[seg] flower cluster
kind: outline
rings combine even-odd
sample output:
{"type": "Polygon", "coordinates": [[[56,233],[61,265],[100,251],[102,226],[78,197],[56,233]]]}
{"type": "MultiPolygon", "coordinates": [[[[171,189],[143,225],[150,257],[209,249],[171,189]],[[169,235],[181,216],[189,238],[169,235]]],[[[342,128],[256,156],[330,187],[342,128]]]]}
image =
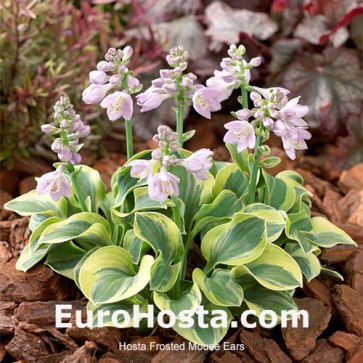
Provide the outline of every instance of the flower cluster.
{"type": "Polygon", "coordinates": [[[178,101],[186,105],[192,102],[194,108],[198,113],[207,118],[211,118],[211,113],[220,110],[221,106],[219,100],[219,90],[211,89],[201,85],[193,85],[197,78],[193,73],[182,73],[187,69],[189,54],[180,46],[172,49],[167,56],[167,61],[172,69],[166,69],[160,70],[160,77],[152,81],[152,86],[136,97],[138,105],[141,106],[141,112],[145,112],[156,108],[165,100],[171,98],[178,98],[178,101]]]}
{"type": "Polygon", "coordinates": [[[158,133],[154,137],[154,141],[158,142],[159,147],[152,152],[151,156],[151,160],[144,160],[138,159],[130,162],[126,165],[131,167],[130,175],[135,178],[146,179],[148,184],[149,195],[151,199],[156,199],[162,203],[167,199],[169,195],[179,196],[179,190],[178,185],[180,181],[179,178],[168,171],[169,167],[175,165],[183,166],[187,171],[191,173],[199,180],[205,180],[209,179],[208,172],[213,165],[210,159],[213,153],[208,149],[201,149],[185,159],[178,158],[175,154],[180,148],[178,141],[178,135],[167,126],[161,125],[158,129],[158,133]]]}
{"type": "Polygon", "coordinates": [[[248,84],[251,78],[250,69],[259,66],[261,63],[261,57],[256,57],[251,59],[248,63],[242,58],[246,51],[245,47],[241,44],[237,49],[236,45],[232,44],[228,51],[229,58],[223,58],[221,64],[222,71],[215,70],[213,77],[209,78],[206,83],[208,88],[218,90],[219,92],[219,101],[223,101],[229,98],[235,88],[236,89],[248,84]]]}
{"type": "Polygon", "coordinates": [[[56,202],[62,196],[70,198],[72,194],[69,178],[66,172],[68,168],[66,163],[68,163],[70,169],[73,169],[73,165],[81,163],[81,157],[78,152],[84,145],[79,143],[79,138],[88,136],[90,132],[90,126],[84,124],[79,114],[78,116],[74,110],[72,105],[67,97],[62,96],[57,102],[54,107],[54,118],[59,127],[54,126],[49,124],[45,124],[40,127],[45,134],[60,135],[54,141],[51,146],[52,150],[56,153],[61,162],[57,167],[55,171],[44,174],[38,181],[36,190],[38,194],[49,194],[56,202]]]}
{"type": "Polygon", "coordinates": [[[60,135],[54,141],[51,146],[52,150],[56,153],[60,161],[66,162],[70,162],[73,164],[79,164],[81,160],[81,156],[78,152],[84,144],[79,144],[79,139],[88,136],[90,132],[90,126],[84,124],[79,114],[76,114],[70,101],[67,97],[62,96],[57,102],[54,107],[54,119],[59,125],[59,127],[54,126],[49,124],[45,124],[41,126],[42,131],[47,134],[60,135]]]}
{"type": "Polygon", "coordinates": [[[133,72],[128,69],[127,66],[133,53],[133,49],[128,45],[122,50],[120,49],[110,48],[105,56],[105,61],[102,61],[97,64],[97,70],[91,71],[89,75],[91,85],[85,89],[82,94],[83,100],[86,104],[93,104],[100,103],[101,107],[107,109],[107,114],[111,122],[122,117],[126,120],[130,120],[133,113],[133,102],[130,95],[140,91],[142,87],[137,78],[133,77],[133,72]],[[118,91],[106,96],[109,91],[118,87],[122,90],[118,91]]]}

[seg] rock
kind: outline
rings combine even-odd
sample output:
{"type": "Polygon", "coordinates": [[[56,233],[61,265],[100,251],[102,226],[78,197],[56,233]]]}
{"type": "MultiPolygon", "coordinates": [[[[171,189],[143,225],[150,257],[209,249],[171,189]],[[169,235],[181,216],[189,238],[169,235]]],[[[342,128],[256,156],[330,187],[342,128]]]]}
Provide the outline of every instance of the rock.
{"type": "Polygon", "coordinates": [[[55,273],[49,268],[43,265],[38,265],[25,273],[16,269],[15,266],[16,260],[14,259],[0,266],[0,300],[17,302],[32,301],[37,301],[60,300],[64,301],[73,300],[77,290],[75,284],[70,280],[55,273]]]}
{"type": "Polygon", "coordinates": [[[363,227],[363,190],[359,191],[351,189],[348,194],[337,203],[342,217],[339,221],[338,219],[337,222],[347,222],[351,224],[363,227]]]}
{"type": "MultiPolygon", "coordinates": [[[[206,357],[209,352],[208,350],[190,350],[186,348],[185,350],[162,350],[152,359],[152,363],[178,362],[179,363],[203,363],[206,357]]],[[[179,336],[172,342],[176,344],[181,344],[185,342],[187,348],[189,343],[184,339],[179,336]]]]}
{"type": "Polygon", "coordinates": [[[322,301],[326,305],[331,309],[333,308],[331,300],[331,294],[329,290],[316,278],[315,278],[309,282],[304,282],[303,291],[308,297],[315,298],[322,301]]]}
{"type": "Polygon", "coordinates": [[[316,350],[315,348],[314,352],[301,361],[301,363],[318,363],[322,362],[337,363],[344,363],[344,353],[342,349],[335,347],[330,346],[325,339],[320,339],[322,340],[318,340],[316,350]]]}
{"type": "Polygon", "coordinates": [[[17,194],[18,188],[19,178],[16,172],[14,171],[6,170],[2,170],[0,173],[0,182],[1,190],[6,192],[10,194],[12,196],[16,196],[17,194]]]}
{"type": "Polygon", "coordinates": [[[63,360],[68,356],[72,355],[72,352],[66,350],[59,353],[48,355],[39,359],[37,363],[59,363],[63,360]]]}
{"type": "Polygon", "coordinates": [[[97,347],[94,343],[86,341],[84,346],[83,346],[78,349],[71,355],[67,355],[60,363],[95,363],[98,361],[97,360],[94,355],[97,349],[97,347]]]}
{"type": "MultiPolygon", "coordinates": [[[[66,334],[73,339],[78,342],[82,344],[88,341],[93,342],[104,349],[108,349],[109,348],[113,349],[117,349],[121,338],[121,333],[120,329],[115,328],[111,327],[95,328],[92,329],[88,328],[80,328],[75,325],[75,315],[72,315],[71,321],[72,327],[66,329],[66,334]]],[[[86,311],[82,311],[82,321],[86,321],[86,311]]]]}
{"type": "Polygon", "coordinates": [[[355,334],[359,336],[363,336],[363,297],[359,295],[359,293],[350,287],[346,285],[340,284],[342,285],[336,285],[332,294],[333,302],[349,332],[355,334]]]}
{"type": "Polygon", "coordinates": [[[299,310],[307,310],[309,314],[309,328],[303,328],[300,320],[297,328],[293,328],[291,322],[289,322],[287,327],[282,329],[283,336],[286,346],[294,360],[301,360],[307,356],[315,348],[316,340],[327,327],[331,317],[330,309],[322,302],[318,300],[309,298],[305,298],[303,299],[295,299],[299,310]]]}
{"type": "Polygon", "coordinates": [[[29,223],[28,217],[24,217],[13,220],[12,222],[10,231],[9,242],[13,256],[16,257],[20,256],[21,252],[25,246],[28,242],[31,232],[28,227],[29,223]]]}
{"type": "Polygon", "coordinates": [[[343,217],[341,209],[338,204],[341,199],[342,199],[342,195],[333,190],[329,189],[326,189],[326,192],[323,198],[323,204],[327,213],[327,218],[334,223],[339,222],[345,222],[347,218],[346,218],[345,214],[343,217]]]}
{"type": "Polygon", "coordinates": [[[37,183],[35,179],[35,176],[30,176],[21,180],[19,184],[19,195],[22,195],[27,193],[30,191],[35,189],[37,185],[37,183]]]}
{"type": "Polygon", "coordinates": [[[220,355],[216,355],[214,352],[211,357],[211,362],[214,363],[241,363],[241,361],[238,356],[229,351],[225,351],[220,355]]]}
{"type": "Polygon", "coordinates": [[[7,262],[11,259],[13,258],[13,257],[9,243],[5,242],[0,242],[0,264],[3,264],[7,262]]]}
{"type": "Polygon", "coordinates": [[[354,355],[359,348],[359,346],[363,345],[363,338],[359,338],[358,336],[341,331],[338,331],[329,337],[328,341],[333,345],[340,348],[344,349],[347,353],[347,359],[354,355]]]}
{"type": "Polygon", "coordinates": [[[16,304],[12,302],[8,302],[0,301],[0,336],[3,336],[12,335],[14,331],[15,327],[13,322],[11,318],[15,309],[17,305],[16,304]]]}
{"type": "Polygon", "coordinates": [[[358,244],[363,244],[363,229],[360,227],[359,226],[348,223],[335,223],[336,226],[340,228],[345,232],[358,244]]]}
{"type": "Polygon", "coordinates": [[[363,297],[363,251],[360,249],[358,249],[348,257],[345,264],[344,269],[346,280],[349,285],[354,289],[363,297]]]}
{"type": "Polygon", "coordinates": [[[257,362],[264,363],[264,362],[277,363],[288,363],[292,362],[290,358],[280,349],[278,345],[275,341],[270,339],[264,338],[257,332],[250,332],[246,330],[241,330],[240,336],[241,342],[245,345],[246,349],[253,359],[257,362]]]}
{"type": "Polygon", "coordinates": [[[339,179],[338,184],[343,191],[346,192],[351,189],[354,189],[359,190],[363,189],[363,177],[362,179],[363,171],[363,163],[359,163],[348,170],[344,170],[341,174],[339,179]]]}
{"type": "Polygon", "coordinates": [[[357,348],[352,354],[348,354],[347,357],[347,363],[362,363],[363,351],[363,344],[359,344],[357,348]]]}
{"type": "Polygon", "coordinates": [[[5,346],[5,350],[12,356],[18,360],[24,361],[28,363],[38,363],[39,359],[46,356],[50,354],[44,341],[34,334],[29,333],[21,329],[16,328],[14,338],[5,346]]]}
{"type": "Polygon", "coordinates": [[[347,259],[350,255],[356,251],[356,248],[352,246],[334,246],[334,247],[327,249],[323,249],[321,255],[319,256],[321,261],[325,264],[330,266],[331,265],[336,265],[343,264],[347,259]]]}

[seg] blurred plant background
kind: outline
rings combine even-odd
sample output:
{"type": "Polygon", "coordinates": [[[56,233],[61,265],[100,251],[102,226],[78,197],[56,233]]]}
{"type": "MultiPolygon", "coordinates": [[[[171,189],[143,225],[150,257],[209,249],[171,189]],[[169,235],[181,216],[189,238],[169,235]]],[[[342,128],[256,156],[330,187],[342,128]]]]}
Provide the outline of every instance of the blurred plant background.
{"type": "MultiPolygon", "coordinates": [[[[162,66],[163,55],[173,46],[182,45],[191,53],[190,70],[198,75],[202,82],[211,75],[231,42],[245,44],[249,57],[262,56],[264,63],[253,75],[253,81],[261,86],[281,85],[291,90],[294,96],[301,95],[301,103],[310,106],[309,123],[314,132],[310,153],[329,151],[338,168],[348,167],[362,160],[362,107],[363,101],[362,64],[363,0],[236,0],[222,1],[200,0],[76,0],[5,0],[1,2],[0,67],[1,89],[0,93],[1,147],[0,160],[10,169],[17,158],[41,155],[50,159],[48,139],[40,132],[40,124],[51,121],[53,104],[61,94],[67,93],[78,111],[93,129],[88,148],[96,156],[107,155],[106,140],[123,141],[122,123],[110,123],[100,107],[84,106],[80,95],[88,83],[88,74],[110,46],[119,47],[129,44],[135,48],[137,62],[130,65],[146,88],[162,66]]],[[[173,123],[174,116],[167,103],[156,111],[141,115],[137,113],[134,122],[134,129],[142,141],[149,139],[160,123],[173,123]]],[[[221,112],[227,113],[234,109],[236,105],[226,104],[221,112]]]]}

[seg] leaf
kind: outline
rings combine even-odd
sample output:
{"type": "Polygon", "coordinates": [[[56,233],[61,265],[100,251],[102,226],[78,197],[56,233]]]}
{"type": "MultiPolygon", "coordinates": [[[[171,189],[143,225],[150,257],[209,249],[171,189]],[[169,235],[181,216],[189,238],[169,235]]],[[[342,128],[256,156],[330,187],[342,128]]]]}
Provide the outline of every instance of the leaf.
{"type": "Polygon", "coordinates": [[[103,182],[100,177],[99,172],[90,167],[83,165],[75,166],[76,171],[72,175],[72,179],[75,184],[76,182],[82,199],[85,200],[89,197],[90,199],[91,209],[90,211],[97,213],[100,206],[105,198],[106,194],[105,187],[103,182]]]}
{"type": "Polygon", "coordinates": [[[212,304],[207,305],[203,308],[209,312],[203,316],[203,321],[208,327],[204,328],[200,327],[198,323],[198,318],[195,314],[193,317],[194,322],[193,326],[189,328],[185,328],[179,327],[178,323],[172,328],[180,335],[189,341],[203,346],[207,346],[211,347],[219,343],[223,338],[226,334],[229,328],[229,324],[232,319],[232,315],[228,309],[224,307],[216,306],[212,304]],[[223,311],[226,316],[226,326],[215,328],[211,326],[210,322],[213,317],[212,314],[217,314],[216,311],[217,310],[223,311]]]}
{"type": "Polygon", "coordinates": [[[14,199],[8,202],[4,206],[4,208],[13,211],[22,216],[29,216],[37,214],[52,217],[50,216],[66,217],[67,213],[67,203],[65,198],[61,197],[58,201],[54,201],[49,194],[44,194],[40,195],[33,190],[14,199]]]}
{"type": "Polygon", "coordinates": [[[149,283],[150,277],[150,271],[155,259],[147,254],[141,261],[138,273],[134,270],[131,255],[124,249],[117,246],[106,246],[95,251],[84,263],[80,270],[79,277],[79,284],[84,295],[95,304],[106,303],[111,303],[127,299],[141,291],[149,283]]]}
{"type": "Polygon", "coordinates": [[[161,254],[160,254],[151,269],[150,290],[161,292],[167,292],[173,287],[177,280],[181,267],[181,262],[174,264],[166,263],[163,259],[161,254]]]}
{"type": "Polygon", "coordinates": [[[199,287],[210,302],[216,305],[221,306],[241,306],[243,299],[243,290],[239,284],[235,281],[234,276],[231,270],[222,269],[218,269],[214,270],[211,277],[209,279],[203,272],[203,271],[197,268],[193,272],[193,280],[199,287]]]}
{"type": "Polygon", "coordinates": [[[233,43],[238,44],[240,39],[239,34],[244,33],[262,40],[266,40],[278,30],[277,24],[267,15],[268,14],[255,12],[243,9],[244,10],[237,10],[232,8],[223,2],[219,1],[216,1],[209,4],[205,10],[206,21],[209,26],[205,34],[213,38],[209,49],[218,51],[222,49],[223,43],[231,44],[233,43]]]}
{"type": "Polygon", "coordinates": [[[235,193],[238,198],[240,198],[247,193],[248,189],[248,181],[246,177],[240,170],[236,164],[230,164],[219,171],[216,177],[215,183],[213,189],[213,195],[215,199],[223,190],[229,190],[235,193]]]}
{"type": "Polygon", "coordinates": [[[267,234],[267,242],[274,242],[281,234],[285,227],[286,222],[284,218],[281,213],[280,213],[275,209],[267,205],[260,203],[255,203],[247,206],[243,212],[254,215],[260,218],[265,220],[266,224],[267,234]]]}
{"type": "MultiPolygon", "coordinates": [[[[133,229],[129,230],[125,233],[122,247],[129,252],[132,257],[132,260],[134,264],[138,264],[139,263],[143,248],[143,245],[150,247],[145,243],[141,240],[141,239],[137,237],[133,229]]],[[[144,249],[146,250],[145,246],[144,249]]]]}
{"type": "Polygon", "coordinates": [[[321,247],[328,248],[332,247],[338,244],[352,245],[357,246],[357,244],[352,240],[350,236],[338,227],[326,219],[322,217],[314,217],[311,219],[312,233],[313,233],[310,238],[313,243],[321,247]]]}
{"type": "Polygon", "coordinates": [[[278,291],[286,291],[302,286],[302,275],[299,266],[292,257],[291,257],[281,248],[273,244],[267,244],[265,249],[262,255],[249,264],[244,265],[240,265],[234,268],[233,271],[237,280],[245,274],[249,274],[254,277],[259,284],[271,290],[278,291]]]}
{"type": "Polygon", "coordinates": [[[314,16],[309,16],[305,17],[301,23],[297,26],[294,33],[294,37],[299,38],[306,40],[312,44],[319,45],[321,36],[329,30],[329,28],[325,16],[321,15],[314,16]]]}
{"type": "Polygon", "coordinates": [[[286,69],[286,68],[294,59],[295,52],[303,45],[300,39],[283,39],[277,41],[273,43],[270,49],[272,55],[272,59],[269,65],[271,72],[277,75],[286,69]]]}
{"type": "Polygon", "coordinates": [[[204,237],[201,244],[201,250],[202,254],[207,261],[206,271],[210,271],[216,264],[224,264],[233,266],[250,262],[259,257],[265,248],[267,235],[266,225],[264,220],[249,214],[239,213],[235,214],[231,222],[218,226],[210,230],[204,237]]]}
{"type": "Polygon", "coordinates": [[[63,221],[51,225],[46,228],[39,239],[38,244],[52,243],[53,244],[66,242],[72,240],[77,240],[77,242],[87,250],[94,247],[94,245],[100,246],[110,244],[112,243],[110,234],[111,230],[110,226],[106,220],[98,214],[87,212],[83,212],[74,215],[63,221]]]}
{"type": "Polygon", "coordinates": [[[47,244],[40,246],[34,253],[30,253],[30,246],[28,243],[23,250],[19,258],[16,263],[16,269],[25,272],[32,268],[34,266],[44,258],[50,249],[52,245],[47,244]]]}
{"type": "Polygon", "coordinates": [[[153,298],[156,306],[161,310],[170,310],[177,316],[184,310],[188,310],[192,312],[195,312],[202,301],[202,295],[197,285],[189,281],[181,281],[181,289],[180,296],[176,299],[172,299],[165,293],[155,291],[153,294],[153,298]]]}
{"type": "Polygon", "coordinates": [[[309,113],[305,118],[309,123],[311,127],[323,127],[324,132],[334,135],[345,121],[350,114],[359,114],[361,110],[361,104],[363,92],[363,86],[361,70],[360,59],[354,50],[342,48],[337,49],[327,48],[320,54],[306,54],[301,56],[289,66],[283,77],[283,86],[291,90],[293,95],[301,95],[301,99],[300,103],[309,105],[309,113]]]}

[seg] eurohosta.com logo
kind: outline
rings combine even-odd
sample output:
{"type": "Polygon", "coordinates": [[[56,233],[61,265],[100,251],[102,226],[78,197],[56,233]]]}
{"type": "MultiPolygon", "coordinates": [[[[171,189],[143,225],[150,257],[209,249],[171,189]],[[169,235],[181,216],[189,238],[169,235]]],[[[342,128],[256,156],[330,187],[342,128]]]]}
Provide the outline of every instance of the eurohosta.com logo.
{"type": "MultiPolygon", "coordinates": [[[[195,310],[183,310],[177,315],[170,310],[162,310],[155,314],[154,305],[147,305],[147,309],[141,311],[139,305],[133,305],[132,315],[129,311],[120,309],[114,311],[104,310],[99,310],[94,318],[93,312],[88,310],[86,321],[82,321],[82,310],[72,309],[72,304],[57,304],[55,307],[56,328],[67,328],[72,326],[72,323],[63,321],[71,319],[72,311],[75,311],[75,325],[80,328],[104,327],[107,320],[107,327],[110,321],[114,327],[121,328],[126,328],[132,326],[136,328],[140,327],[141,320],[148,328],[153,328],[157,325],[163,328],[170,328],[177,326],[180,328],[191,328],[196,324],[201,328],[224,328],[230,326],[234,328],[238,326],[238,322],[235,320],[230,322],[226,311],[217,309],[213,310],[207,310],[201,305],[195,310]]],[[[241,315],[239,320],[243,327],[248,328],[255,328],[257,323],[255,318],[252,323],[250,317],[258,317],[258,321],[259,325],[265,328],[272,328],[278,324],[286,328],[288,321],[294,329],[299,326],[309,328],[309,313],[305,310],[282,310],[279,316],[274,310],[263,310],[258,314],[253,310],[246,310],[241,315]]]]}

